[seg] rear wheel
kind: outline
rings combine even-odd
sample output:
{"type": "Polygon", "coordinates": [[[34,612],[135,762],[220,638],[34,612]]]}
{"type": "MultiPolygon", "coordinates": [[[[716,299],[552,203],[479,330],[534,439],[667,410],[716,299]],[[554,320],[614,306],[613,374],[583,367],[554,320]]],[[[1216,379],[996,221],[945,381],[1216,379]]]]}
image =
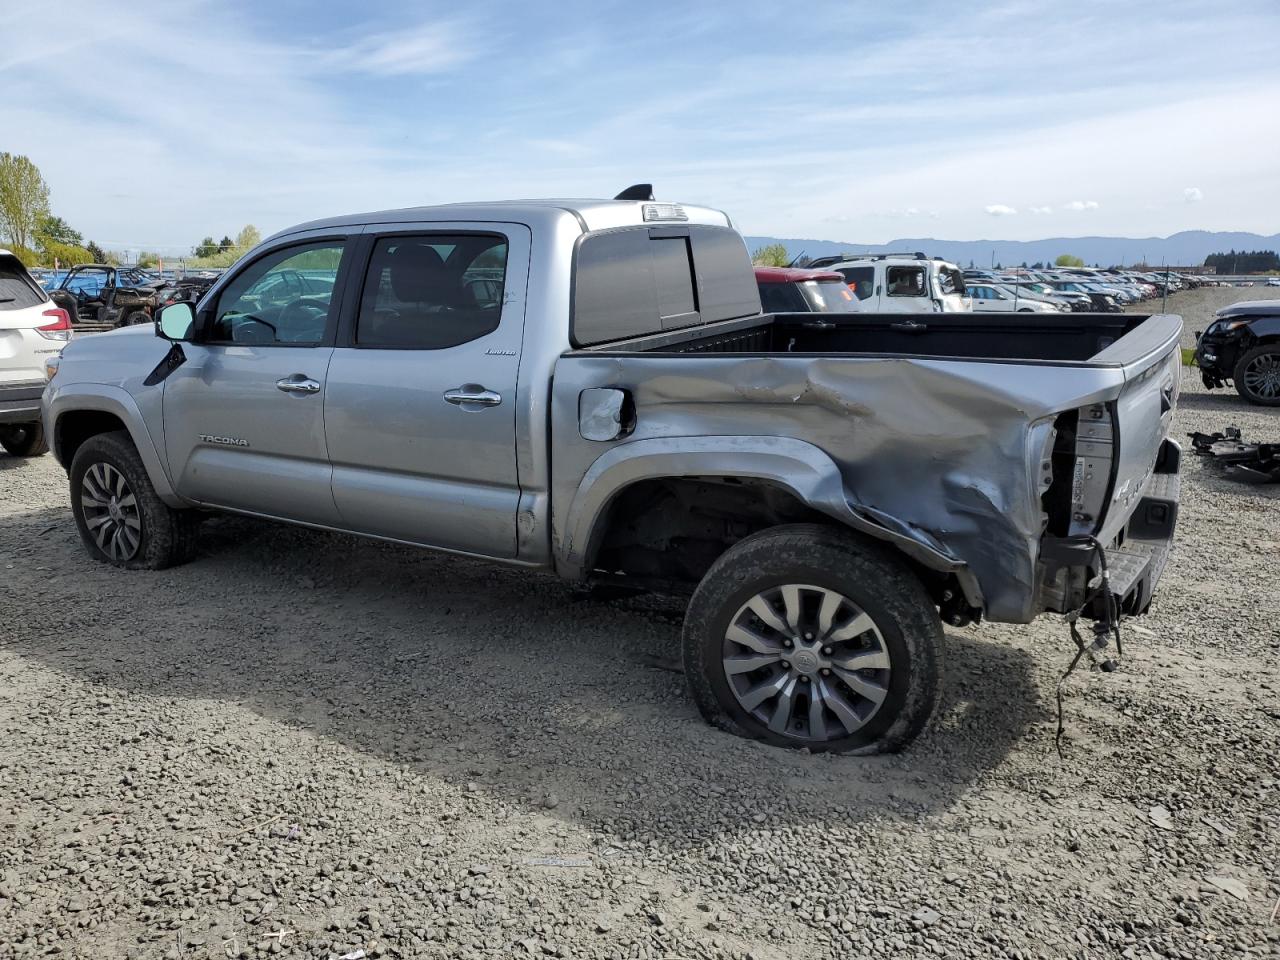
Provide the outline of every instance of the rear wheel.
{"type": "Polygon", "coordinates": [[[1265,406],[1280,406],[1280,343],[1270,343],[1255,348],[1245,353],[1239,360],[1233,372],[1234,385],[1241,396],[1252,403],[1265,406]]]}
{"type": "Polygon", "coordinates": [[[121,326],[128,326],[144,324],[150,322],[150,318],[145,311],[137,310],[128,314],[118,325],[121,326]]]}
{"type": "Polygon", "coordinates": [[[100,433],[81,444],[73,459],[70,474],[72,510],[83,542],[93,558],[129,569],[160,569],[186,562],[194,555],[197,523],[193,511],[172,509],[158,498],[143,464],[127,432],[100,433]]]}
{"type": "Polygon", "coordinates": [[[939,696],[944,639],[938,614],[918,578],[890,552],[836,529],[815,525],[790,525],[763,531],[739,542],[716,561],[695,592],[686,615],[683,639],[686,674],[703,717],[730,732],[777,745],[821,751],[874,753],[900,750],[924,730],[939,696]]]}
{"type": "Polygon", "coordinates": [[[6,452],[15,457],[33,457],[41,455],[48,451],[42,422],[36,421],[31,423],[0,425],[0,444],[6,452]]]}

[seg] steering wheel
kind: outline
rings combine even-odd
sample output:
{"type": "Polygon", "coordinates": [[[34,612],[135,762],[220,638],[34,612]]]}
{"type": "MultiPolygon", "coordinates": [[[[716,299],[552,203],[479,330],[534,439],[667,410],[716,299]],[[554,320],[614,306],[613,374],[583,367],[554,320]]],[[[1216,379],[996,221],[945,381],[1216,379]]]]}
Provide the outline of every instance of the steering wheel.
{"type": "Polygon", "coordinates": [[[278,327],[285,328],[284,333],[287,338],[290,332],[288,327],[295,323],[301,326],[326,316],[328,312],[328,307],[306,299],[300,299],[292,302],[283,307],[277,318],[278,327]]]}

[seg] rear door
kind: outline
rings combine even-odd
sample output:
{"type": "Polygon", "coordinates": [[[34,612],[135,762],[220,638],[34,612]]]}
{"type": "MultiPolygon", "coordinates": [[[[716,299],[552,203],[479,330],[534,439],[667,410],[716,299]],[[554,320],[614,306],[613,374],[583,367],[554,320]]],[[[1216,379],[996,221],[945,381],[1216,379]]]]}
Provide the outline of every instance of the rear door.
{"type": "Polygon", "coordinates": [[[493,557],[512,558],[517,552],[516,520],[519,495],[515,445],[516,387],[523,333],[531,235],[527,226],[507,223],[444,223],[372,233],[353,317],[340,333],[324,391],[325,427],[333,470],[333,496],[345,527],[358,532],[493,557]]]}
{"type": "Polygon", "coordinates": [[[333,501],[323,419],[324,387],[332,354],[340,302],[352,248],[346,237],[327,237],[278,245],[258,256],[225,282],[198,318],[198,342],[183,345],[187,360],[164,381],[163,415],[166,451],[179,494],[203,503],[313,524],[337,526],[339,517],[333,501]]]}

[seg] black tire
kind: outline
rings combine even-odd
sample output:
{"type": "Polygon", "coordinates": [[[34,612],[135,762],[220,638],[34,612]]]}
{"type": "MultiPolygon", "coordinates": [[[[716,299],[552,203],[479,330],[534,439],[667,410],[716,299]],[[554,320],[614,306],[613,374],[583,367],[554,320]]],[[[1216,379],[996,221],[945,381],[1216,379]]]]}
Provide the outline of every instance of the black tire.
{"type": "Polygon", "coordinates": [[[149,323],[151,319],[144,310],[136,310],[131,312],[122,320],[116,326],[128,326],[139,325],[149,323]]]}
{"type": "Polygon", "coordinates": [[[9,455],[16,457],[34,457],[42,455],[48,451],[43,425],[41,420],[29,423],[0,425],[0,444],[9,455]]]}
{"type": "Polygon", "coordinates": [[[95,435],[84,442],[76,452],[69,471],[72,507],[78,530],[87,550],[95,559],[128,569],[158,570],[187,562],[194,556],[198,521],[194,511],[173,509],[159,499],[138,453],[126,431],[95,435]],[[95,486],[92,480],[86,486],[86,477],[94,467],[109,474],[113,470],[121,476],[136,505],[137,543],[125,556],[123,549],[113,552],[99,543],[89,525],[93,508],[86,506],[86,499],[92,500],[95,486]]]}
{"type": "Polygon", "coordinates": [[[1252,404],[1271,407],[1280,406],[1280,343],[1262,344],[1246,352],[1238,361],[1233,371],[1232,379],[1238,394],[1252,404]],[[1260,371],[1265,379],[1259,384],[1256,379],[1260,371]],[[1270,370],[1259,371],[1260,366],[1270,370]]]}
{"type": "MultiPolygon", "coordinates": [[[[944,637],[938,612],[918,578],[891,550],[837,528],[819,525],[797,524],[771,528],[739,541],[714,563],[697,588],[687,610],[683,633],[683,653],[687,678],[699,710],[709,722],[729,732],[781,746],[831,752],[867,754],[897,752],[924,731],[939,698],[944,657],[944,637]],[[784,584],[802,584],[837,593],[872,619],[877,632],[873,642],[881,646],[889,661],[887,683],[880,671],[859,671],[858,679],[874,673],[888,693],[859,728],[845,733],[847,724],[835,728],[836,734],[817,740],[808,730],[778,733],[744,707],[734,692],[725,663],[726,633],[754,597],[784,584]]],[[[802,703],[812,689],[827,694],[835,685],[848,707],[847,694],[858,696],[828,669],[797,678],[806,685],[793,687],[802,703]]],[[[761,669],[765,686],[772,676],[790,675],[797,666],[786,660],[761,669]]],[[[800,658],[798,647],[784,656],[800,658]]]]}

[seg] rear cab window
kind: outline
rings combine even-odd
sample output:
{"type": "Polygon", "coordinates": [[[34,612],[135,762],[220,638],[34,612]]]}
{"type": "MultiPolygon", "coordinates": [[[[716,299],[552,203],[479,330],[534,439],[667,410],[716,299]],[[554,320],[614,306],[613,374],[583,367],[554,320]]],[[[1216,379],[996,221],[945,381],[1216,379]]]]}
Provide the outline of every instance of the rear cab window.
{"type": "Polygon", "coordinates": [[[571,335],[573,346],[588,346],[761,313],[761,298],[743,239],[730,228],[691,224],[686,226],[637,226],[586,234],[579,240],[575,259],[571,335]]]}
{"type": "Polygon", "coordinates": [[[0,311],[23,309],[41,305],[47,298],[41,289],[30,276],[23,264],[14,255],[0,255],[0,311]]]}

